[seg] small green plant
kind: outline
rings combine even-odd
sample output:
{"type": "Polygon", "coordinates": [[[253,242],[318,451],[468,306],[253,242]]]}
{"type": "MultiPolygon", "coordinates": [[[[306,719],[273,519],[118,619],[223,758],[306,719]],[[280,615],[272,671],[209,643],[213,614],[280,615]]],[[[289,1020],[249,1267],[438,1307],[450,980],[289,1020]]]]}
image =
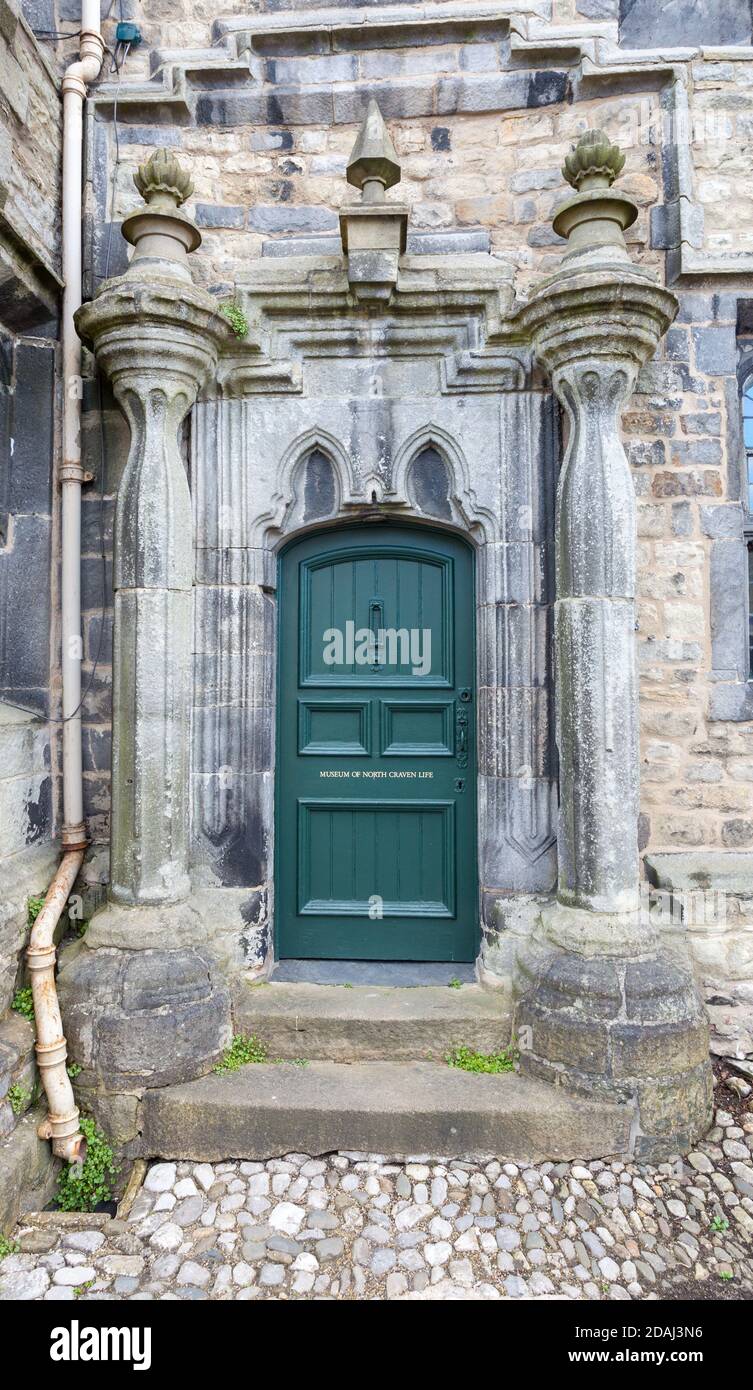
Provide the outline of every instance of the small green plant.
{"type": "Polygon", "coordinates": [[[725,1217],[717,1215],[712,1219],[710,1224],[713,1231],[719,1233],[726,1231],[729,1227],[729,1220],[725,1217]]]}
{"type": "Polygon", "coordinates": [[[475,1073],[496,1074],[513,1071],[517,1055],[513,1048],[503,1049],[494,1053],[486,1054],[475,1051],[468,1046],[456,1045],[445,1055],[445,1060],[449,1066],[475,1073]]]}
{"type": "Polygon", "coordinates": [[[18,1253],[20,1248],[17,1243],[11,1240],[0,1232],[0,1261],[10,1255],[18,1253]]]}
{"type": "Polygon", "coordinates": [[[227,320],[236,338],[243,340],[247,336],[249,329],[248,321],[240,305],[233,301],[227,301],[219,305],[219,311],[227,320]]]}
{"type": "Polygon", "coordinates": [[[112,1183],[119,1169],[115,1162],[113,1151],[105,1135],[92,1117],[82,1117],[80,1123],[87,1145],[86,1157],[83,1164],[66,1164],[58,1179],[57,1200],[61,1210],[89,1212],[94,1211],[100,1203],[109,1201],[112,1196],[112,1183]]]}
{"type": "Polygon", "coordinates": [[[345,989],[352,989],[353,987],[352,983],[346,982],[344,982],[342,986],[345,989]]]}
{"type": "Polygon", "coordinates": [[[32,896],[27,899],[27,916],[29,926],[33,925],[43,906],[45,901],[45,896],[32,896]]]}
{"type": "Polygon", "coordinates": [[[266,1047],[256,1035],[237,1034],[233,1037],[230,1047],[226,1049],[220,1061],[214,1068],[215,1073],[222,1074],[236,1071],[245,1065],[253,1063],[261,1063],[268,1060],[266,1047]]]}
{"type": "Polygon", "coordinates": [[[448,987],[452,989],[458,989],[462,988],[462,982],[456,977],[454,977],[449,980],[448,987]]]}
{"type": "Polygon", "coordinates": [[[89,920],[80,920],[75,923],[74,928],[76,935],[80,938],[84,937],[89,926],[89,920]]]}
{"type": "Polygon", "coordinates": [[[90,1279],[81,1285],[74,1287],[73,1292],[74,1298],[80,1298],[86,1291],[92,1287],[94,1283],[94,1279],[90,1279]]]}
{"type": "Polygon", "coordinates": [[[75,1080],[81,1072],[82,1068],[80,1064],[73,1062],[67,1066],[66,1070],[68,1075],[71,1080],[75,1080]]]}
{"type": "Polygon", "coordinates": [[[33,996],[31,987],[16,989],[12,1002],[12,1009],[21,1015],[33,1024],[35,1016],[34,1011],[33,996]]]}
{"type": "Polygon", "coordinates": [[[17,1116],[26,1109],[32,1098],[32,1093],[30,1089],[26,1089],[19,1083],[15,1083],[9,1087],[7,1094],[13,1114],[17,1116]]]}
{"type": "Polygon", "coordinates": [[[726,1282],[732,1281],[734,1279],[734,1275],[732,1271],[724,1270],[720,1272],[720,1278],[726,1282]]]}

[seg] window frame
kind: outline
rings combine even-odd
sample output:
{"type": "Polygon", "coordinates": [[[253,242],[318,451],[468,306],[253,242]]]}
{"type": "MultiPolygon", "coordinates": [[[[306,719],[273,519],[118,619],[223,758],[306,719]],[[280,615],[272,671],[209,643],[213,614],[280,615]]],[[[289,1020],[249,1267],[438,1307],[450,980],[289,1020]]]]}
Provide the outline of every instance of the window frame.
{"type": "Polygon", "coordinates": [[[748,558],[748,635],[749,659],[748,680],[753,680],[753,345],[746,345],[739,372],[739,388],[742,448],[744,464],[742,483],[743,538],[748,558]],[[750,421],[750,444],[746,436],[746,421],[750,421]],[[746,414],[746,401],[750,406],[750,411],[746,414]]]}

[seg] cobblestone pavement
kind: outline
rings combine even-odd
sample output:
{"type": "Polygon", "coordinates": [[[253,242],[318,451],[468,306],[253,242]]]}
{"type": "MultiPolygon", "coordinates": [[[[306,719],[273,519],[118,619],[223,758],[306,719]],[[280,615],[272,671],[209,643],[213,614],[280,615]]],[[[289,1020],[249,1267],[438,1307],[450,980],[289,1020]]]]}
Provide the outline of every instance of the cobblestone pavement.
{"type": "Polygon", "coordinates": [[[577,1300],[669,1298],[753,1298],[753,1111],[744,1104],[736,1116],[718,1108],[709,1138],[685,1160],[653,1167],[621,1162],[514,1164],[495,1159],[470,1162],[419,1157],[398,1162],[381,1155],[344,1153],[313,1159],[299,1153],[266,1162],[156,1163],[150,1169],[127,1219],[46,1213],[17,1229],[17,1251],[0,1262],[0,1299],[158,1299],[481,1299],[559,1297],[577,1300]]]}

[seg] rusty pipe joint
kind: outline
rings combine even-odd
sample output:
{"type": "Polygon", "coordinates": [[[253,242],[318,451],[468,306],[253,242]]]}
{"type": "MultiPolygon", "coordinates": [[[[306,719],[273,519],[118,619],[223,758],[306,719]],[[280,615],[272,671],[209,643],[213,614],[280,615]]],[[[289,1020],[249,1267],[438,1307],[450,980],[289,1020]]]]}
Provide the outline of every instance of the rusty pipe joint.
{"type": "Polygon", "coordinates": [[[79,1113],[66,1067],[67,1051],[55,981],[56,951],[54,933],[83,862],[83,849],[65,853],[32,929],[27,955],[35,1013],[37,1063],[48,1104],[49,1114],[38,1130],[39,1137],[52,1140],[53,1153],[74,1163],[83,1162],[86,1152],[86,1142],[79,1125],[79,1113]]]}

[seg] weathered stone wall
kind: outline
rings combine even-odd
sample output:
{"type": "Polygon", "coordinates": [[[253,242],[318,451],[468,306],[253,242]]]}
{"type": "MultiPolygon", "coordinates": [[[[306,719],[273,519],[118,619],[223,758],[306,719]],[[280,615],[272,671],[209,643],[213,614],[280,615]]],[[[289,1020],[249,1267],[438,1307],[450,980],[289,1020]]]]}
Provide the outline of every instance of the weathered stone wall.
{"type": "MultiPolygon", "coordinates": [[[[58,395],[56,380],[60,240],[60,111],[57,78],[13,0],[0,0],[0,828],[0,1141],[9,1137],[31,1102],[36,1085],[32,1027],[9,1008],[16,987],[22,982],[21,960],[28,937],[28,897],[45,892],[54,870],[51,714],[51,625],[52,603],[53,474],[58,395]]],[[[19,1134],[20,1147],[0,1145],[0,1169],[14,1177],[14,1190],[0,1206],[0,1224],[6,1224],[13,1203],[17,1206],[34,1138],[28,1123],[19,1134]]]]}
{"type": "MultiPolygon", "coordinates": [[[[753,55],[749,6],[731,1],[673,6],[671,15],[655,0],[522,0],[508,4],[439,3],[428,8],[331,6],[224,4],[219,15],[201,0],[157,0],[126,10],[143,27],[145,43],[126,57],[118,98],[118,141],[113,128],[115,82],[103,81],[89,107],[87,180],[90,292],[126,262],[118,224],[138,200],[130,178],[137,163],[162,143],[183,154],[197,187],[193,202],[205,243],[194,258],[194,276],[217,295],[228,296],[250,258],[339,250],[337,210],[347,196],[344,168],[367,97],[377,96],[403,165],[401,195],[411,208],[409,250],[486,250],[513,260],[518,299],[558,260],[563,246],[551,229],[551,210],[565,193],[559,166],[579,130],[603,125],[628,156],[620,186],[639,203],[639,218],[627,236],[632,258],[674,284],[680,314],[624,417],[624,433],[639,501],[639,631],[642,732],[641,845],[649,849],[753,849],[753,708],[745,663],[745,593],[736,338],[742,308],[753,296],[753,203],[750,198],[753,55]]],[[[87,707],[87,788],[91,830],[101,840],[108,834],[108,633],[100,647],[101,567],[96,514],[89,508],[84,577],[89,672],[96,650],[101,654],[87,707]]],[[[122,425],[109,405],[106,494],[113,495],[123,456],[122,425]]],[[[42,27],[76,28],[70,11],[48,5],[42,27]]],[[[91,418],[91,458],[100,451],[96,411],[91,418]]]]}

